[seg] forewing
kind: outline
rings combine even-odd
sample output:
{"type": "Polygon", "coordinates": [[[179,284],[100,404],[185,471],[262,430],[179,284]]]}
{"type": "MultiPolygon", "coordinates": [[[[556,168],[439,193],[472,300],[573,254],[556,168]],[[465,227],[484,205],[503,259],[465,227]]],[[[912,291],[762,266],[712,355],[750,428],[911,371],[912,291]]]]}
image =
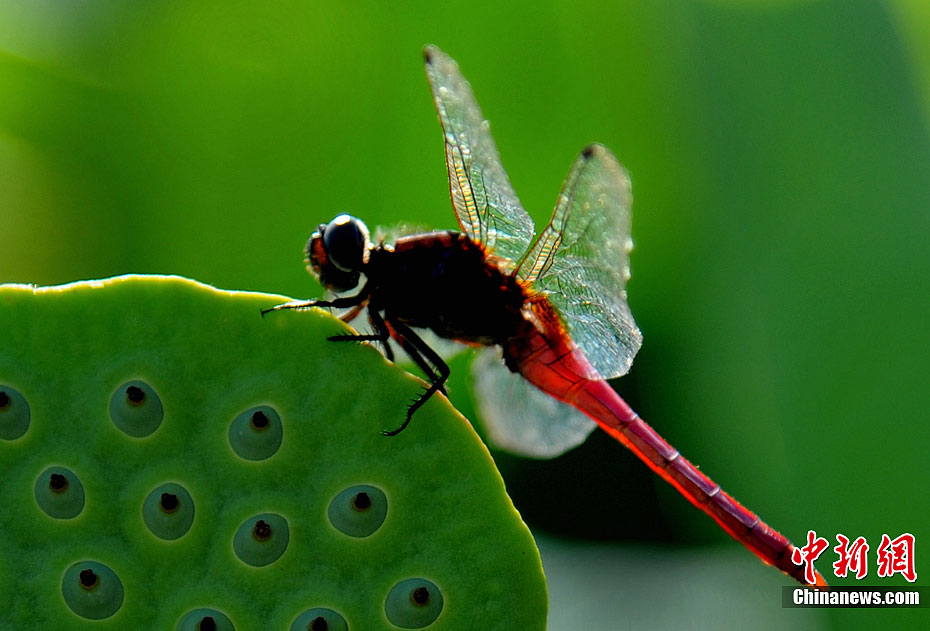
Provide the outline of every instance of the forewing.
{"type": "Polygon", "coordinates": [[[508,260],[513,267],[521,258],[533,240],[534,229],[532,220],[521,205],[504,170],[487,121],[483,117],[469,84],[461,74],[455,61],[433,45],[425,48],[426,70],[444,134],[447,166],[452,201],[460,228],[473,240],[483,245],[498,257],[508,260]]]}
{"type": "Polygon", "coordinates": [[[572,339],[581,349],[602,378],[612,378],[626,373],[641,345],[642,339],[626,300],[626,283],[629,277],[631,187],[627,173],[610,151],[601,145],[594,144],[587,147],[577,158],[564,184],[550,222],[541,233],[518,270],[518,277],[531,284],[534,291],[543,293],[558,310],[572,339]]]}
{"type": "Polygon", "coordinates": [[[594,422],[578,410],[542,392],[518,375],[509,371],[503,363],[498,349],[486,348],[476,353],[472,366],[473,390],[481,424],[491,445],[508,452],[535,458],[551,458],[559,455],[583,442],[595,427],[594,422]]]}

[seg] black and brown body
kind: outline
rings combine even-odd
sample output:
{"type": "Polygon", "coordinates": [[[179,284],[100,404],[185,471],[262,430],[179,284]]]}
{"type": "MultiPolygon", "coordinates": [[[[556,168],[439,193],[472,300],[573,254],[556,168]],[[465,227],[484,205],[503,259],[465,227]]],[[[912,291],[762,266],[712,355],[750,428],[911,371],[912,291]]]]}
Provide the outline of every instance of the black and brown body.
{"type": "Polygon", "coordinates": [[[430,329],[439,336],[469,344],[490,345],[504,344],[519,333],[525,321],[523,310],[528,298],[527,292],[513,276],[504,272],[481,246],[461,233],[449,231],[402,237],[392,246],[380,245],[370,249],[368,262],[361,271],[367,277],[368,307],[381,311],[387,323],[400,322],[410,327],[430,329]]]}

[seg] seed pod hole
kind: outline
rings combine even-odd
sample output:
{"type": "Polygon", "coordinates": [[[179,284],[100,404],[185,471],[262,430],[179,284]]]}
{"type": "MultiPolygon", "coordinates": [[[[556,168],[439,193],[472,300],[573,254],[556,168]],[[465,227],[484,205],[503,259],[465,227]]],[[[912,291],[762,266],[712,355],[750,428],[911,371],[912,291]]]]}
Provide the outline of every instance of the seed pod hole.
{"type": "Polygon", "coordinates": [[[68,482],[67,477],[60,473],[52,473],[49,477],[49,488],[53,493],[60,494],[66,491],[68,487],[68,482]]]}
{"type": "Polygon", "coordinates": [[[64,467],[52,466],[44,470],[37,479],[34,486],[34,496],[40,509],[49,516],[56,519],[72,519],[81,513],[85,504],[85,492],[79,478],[70,470],[64,467]]]}
{"type": "Polygon", "coordinates": [[[357,538],[362,538],[370,536],[380,528],[386,519],[388,508],[387,497],[381,489],[370,485],[357,485],[346,489],[341,492],[330,502],[327,513],[330,523],[338,530],[346,535],[357,538]]]}
{"type": "Polygon", "coordinates": [[[348,625],[344,617],[336,611],[326,608],[315,608],[304,612],[295,619],[290,628],[290,631],[348,631],[348,625]]]}
{"type": "Polygon", "coordinates": [[[91,569],[84,569],[79,574],[79,579],[82,587],[90,592],[99,585],[99,578],[95,572],[91,569]]]}
{"type": "Polygon", "coordinates": [[[389,621],[396,626],[407,629],[418,629],[427,627],[438,618],[443,608],[443,597],[441,592],[435,584],[425,578],[410,578],[399,582],[391,589],[385,602],[385,613],[389,621]]]}
{"type": "Polygon", "coordinates": [[[352,504],[353,508],[358,512],[364,512],[369,510],[372,505],[371,497],[366,491],[360,491],[353,497],[352,504]]]}
{"type": "Polygon", "coordinates": [[[9,386],[0,384],[0,440],[14,440],[23,436],[29,428],[31,413],[30,408],[25,398],[15,389],[9,386]]]}
{"type": "Polygon", "coordinates": [[[163,513],[170,514],[176,512],[180,503],[176,494],[167,492],[162,492],[159,503],[163,513]]]}
{"type": "Polygon", "coordinates": [[[62,580],[61,591],[66,604],[77,615],[90,620],[100,620],[108,618],[117,612],[123,603],[124,595],[122,583],[114,571],[105,565],[92,561],[84,561],[74,564],[67,569],[62,580]]]}
{"type": "Polygon", "coordinates": [[[176,483],[166,483],[152,490],[145,498],[142,510],[143,520],[151,532],[158,538],[169,541],[178,539],[189,531],[193,522],[195,511],[193,499],[187,489],[176,483]]]}
{"type": "Polygon", "coordinates": [[[126,394],[129,405],[136,407],[141,406],[145,401],[145,392],[139,387],[135,385],[131,385],[126,388],[126,394]]]}
{"type": "Polygon", "coordinates": [[[270,421],[267,415],[261,410],[256,410],[250,417],[250,426],[256,431],[263,431],[269,427],[270,421]]]}
{"type": "Polygon", "coordinates": [[[255,516],[245,521],[239,528],[234,537],[233,543],[235,555],[243,562],[254,567],[262,567],[270,564],[278,560],[287,548],[289,540],[289,530],[287,521],[280,515],[267,513],[255,516]]]}
{"type": "Polygon", "coordinates": [[[252,530],[253,536],[257,541],[263,542],[271,538],[272,532],[271,526],[266,521],[259,519],[254,525],[252,530]]]}
{"type": "Polygon", "coordinates": [[[218,610],[210,608],[199,608],[189,612],[182,617],[177,626],[177,631],[234,631],[235,628],[228,616],[222,612],[218,610]]]}
{"type": "Polygon", "coordinates": [[[160,398],[151,386],[140,380],[134,380],[122,384],[114,393],[111,398],[109,407],[111,419],[120,430],[132,437],[141,438],[148,436],[155,432],[161,424],[164,415],[163,406],[160,398]]]}
{"type": "Polygon", "coordinates": [[[258,461],[267,459],[277,452],[282,442],[283,434],[283,426],[280,416],[274,408],[266,405],[260,405],[246,410],[239,414],[230,425],[228,433],[228,439],[232,448],[237,455],[245,460],[258,461]]]}

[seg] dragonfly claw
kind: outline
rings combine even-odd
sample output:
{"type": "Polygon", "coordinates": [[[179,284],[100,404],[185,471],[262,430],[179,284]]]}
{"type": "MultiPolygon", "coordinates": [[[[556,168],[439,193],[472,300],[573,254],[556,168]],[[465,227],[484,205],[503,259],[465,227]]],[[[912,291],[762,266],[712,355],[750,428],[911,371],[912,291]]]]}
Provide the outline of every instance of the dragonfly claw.
{"type": "Polygon", "coordinates": [[[395,436],[405,429],[409,423],[412,415],[408,412],[407,417],[404,422],[401,426],[393,430],[381,430],[381,435],[386,436],[395,436]]]}
{"type": "Polygon", "coordinates": [[[311,301],[299,302],[292,302],[279,304],[269,308],[262,309],[260,312],[262,317],[266,314],[270,312],[285,310],[292,310],[301,311],[309,309],[316,306],[321,306],[320,302],[315,300],[309,300],[311,301]]]}

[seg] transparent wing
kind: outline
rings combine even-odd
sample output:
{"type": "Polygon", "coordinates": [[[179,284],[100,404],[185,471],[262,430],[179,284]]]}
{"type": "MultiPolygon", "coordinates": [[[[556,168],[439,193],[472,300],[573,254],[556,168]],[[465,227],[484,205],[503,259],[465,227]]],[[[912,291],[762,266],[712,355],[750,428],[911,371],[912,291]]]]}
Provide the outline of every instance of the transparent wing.
{"type": "Polygon", "coordinates": [[[489,442],[495,447],[512,453],[535,458],[553,458],[582,443],[595,428],[595,423],[580,411],[540,391],[520,376],[509,371],[503,362],[498,348],[486,348],[476,353],[471,369],[476,407],[489,442]]]}
{"type": "Polygon", "coordinates": [[[631,187],[628,175],[617,159],[603,145],[593,144],[583,150],[570,170],[549,223],[541,233],[517,271],[518,277],[531,284],[534,291],[544,294],[560,313],[571,338],[580,348],[602,378],[612,378],[626,373],[643,341],[626,300],[626,283],[629,277],[631,187]]]}
{"type": "Polygon", "coordinates": [[[534,236],[533,222],[521,205],[504,170],[487,121],[483,117],[469,84],[461,74],[455,61],[433,45],[425,48],[426,70],[444,134],[447,166],[452,201],[460,228],[473,240],[485,246],[487,250],[515,265],[525,253],[534,236]]]}
{"type": "Polygon", "coordinates": [[[400,223],[389,226],[376,226],[372,235],[372,241],[375,245],[382,243],[394,244],[399,238],[412,235],[432,232],[433,229],[425,225],[406,223],[400,223]]]}

